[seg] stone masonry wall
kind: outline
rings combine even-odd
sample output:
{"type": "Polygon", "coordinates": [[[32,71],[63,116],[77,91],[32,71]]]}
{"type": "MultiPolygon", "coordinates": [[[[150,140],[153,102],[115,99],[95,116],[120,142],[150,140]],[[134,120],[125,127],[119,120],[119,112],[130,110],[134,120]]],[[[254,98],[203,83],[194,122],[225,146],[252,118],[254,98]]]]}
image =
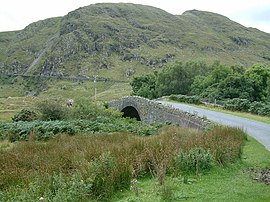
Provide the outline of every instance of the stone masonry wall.
{"type": "Polygon", "coordinates": [[[207,120],[190,113],[182,111],[178,109],[163,105],[157,102],[144,98],[136,96],[128,96],[122,98],[118,100],[115,100],[109,103],[109,107],[115,108],[120,111],[121,111],[126,107],[130,106],[135,108],[138,112],[142,121],[146,123],[169,123],[176,124],[180,126],[193,128],[203,130],[210,126],[210,122],[207,120]]]}

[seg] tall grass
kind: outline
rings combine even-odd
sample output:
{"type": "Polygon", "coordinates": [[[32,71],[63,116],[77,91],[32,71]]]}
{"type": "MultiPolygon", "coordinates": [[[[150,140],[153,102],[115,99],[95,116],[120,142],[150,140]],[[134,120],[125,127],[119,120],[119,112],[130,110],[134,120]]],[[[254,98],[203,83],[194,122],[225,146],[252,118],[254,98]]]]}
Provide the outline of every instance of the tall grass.
{"type": "Polygon", "coordinates": [[[237,160],[241,154],[241,146],[245,138],[245,134],[241,130],[223,127],[217,128],[209,132],[205,133],[189,129],[168,126],[160,130],[158,135],[144,137],[132,135],[127,133],[116,133],[104,135],[96,135],[58,136],[46,142],[29,141],[16,143],[16,145],[9,149],[0,150],[0,189],[4,194],[5,201],[11,201],[16,199],[20,194],[31,198],[31,200],[36,197],[44,197],[50,201],[62,196],[62,200],[66,200],[71,197],[74,201],[88,198],[97,199],[110,199],[116,191],[130,188],[132,180],[149,175],[154,176],[158,181],[160,185],[164,184],[165,178],[168,173],[172,173],[176,174],[180,171],[175,162],[178,155],[182,152],[187,152],[196,147],[199,147],[210,151],[213,156],[215,162],[222,165],[237,160]],[[17,196],[11,195],[16,192],[17,196]]]}

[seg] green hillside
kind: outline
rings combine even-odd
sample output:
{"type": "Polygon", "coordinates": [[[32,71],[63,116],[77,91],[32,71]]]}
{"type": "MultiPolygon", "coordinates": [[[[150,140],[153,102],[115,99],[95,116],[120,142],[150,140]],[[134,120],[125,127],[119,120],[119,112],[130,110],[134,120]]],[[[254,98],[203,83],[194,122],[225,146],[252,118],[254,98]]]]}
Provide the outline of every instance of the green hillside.
{"type": "Polygon", "coordinates": [[[121,80],[126,80],[135,75],[139,75],[157,70],[166,64],[177,60],[186,61],[202,61],[209,63],[218,60],[222,63],[229,64],[238,64],[244,66],[248,66],[258,63],[270,65],[270,34],[251,28],[247,28],[219,14],[194,10],[186,12],[179,16],[170,14],[162,10],[153,7],[133,4],[120,3],[118,4],[96,4],[77,9],[62,17],[52,18],[30,24],[24,29],[20,31],[0,33],[0,73],[5,74],[56,76],[75,76],[82,75],[90,77],[94,75],[121,80]]]}

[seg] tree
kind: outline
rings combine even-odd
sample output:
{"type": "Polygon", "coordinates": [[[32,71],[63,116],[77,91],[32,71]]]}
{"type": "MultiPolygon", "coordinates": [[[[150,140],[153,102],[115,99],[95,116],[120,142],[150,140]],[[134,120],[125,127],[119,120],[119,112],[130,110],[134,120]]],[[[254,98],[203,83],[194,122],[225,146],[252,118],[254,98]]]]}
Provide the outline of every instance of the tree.
{"type": "Polygon", "coordinates": [[[191,86],[191,93],[194,95],[200,95],[209,85],[206,78],[208,77],[204,76],[199,75],[195,77],[193,82],[191,86]]]}
{"type": "Polygon", "coordinates": [[[189,94],[190,92],[192,82],[193,83],[195,76],[199,75],[203,75],[207,74],[208,68],[206,64],[201,62],[188,62],[184,63],[180,62],[175,63],[167,66],[158,74],[157,79],[156,85],[157,95],[159,96],[175,94],[189,94]]]}
{"type": "Polygon", "coordinates": [[[270,102],[270,79],[268,79],[267,90],[267,101],[270,102]]]}
{"type": "Polygon", "coordinates": [[[37,110],[40,112],[41,116],[42,119],[47,121],[62,120],[66,118],[67,114],[67,109],[65,105],[67,103],[61,98],[56,98],[52,99],[49,99],[43,100],[37,103],[37,110]]]}
{"type": "Polygon", "coordinates": [[[131,84],[132,88],[132,95],[135,95],[145,97],[151,99],[156,98],[156,73],[153,75],[151,75],[151,74],[143,76],[135,77],[130,84],[131,84]]]}
{"type": "Polygon", "coordinates": [[[252,81],[248,78],[243,75],[234,74],[229,76],[221,82],[219,83],[218,88],[220,99],[231,99],[236,98],[247,99],[251,101],[255,100],[254,99],[253,94],[254,94],[254,90],[252,86],[252,81]]]}
{"type": "Polygon", "coordinates": [[[269,89],[270,71],[270,67],[268,67],[261,65],[254,65],[246,71],[245,76],[250,79],[252,83],[252,87],[254,88],[253,96],[255,101],[265,101],[269,95],[269,89]]]}
{"type": "Polygon", "coordinates": [[[218,65],[210,74],[210,76],[212,84],[221,82],[222,81],[228,77],[229,75],[233,74],[233,72],[232,68],[224,65],[218,65]]]}
{"type": "Polygon", "coordinates": [[[223,65],[222,66],[219,62],[215,62],[212,66],[211,69],[213,69],[208,76],[203,76],[199,75],[194,78],[194,81],[191,86],[191,93],[195,95],[199,95],[205,98],[212,100],[216,99],[220,99],[220,92],[218,88],[219,84],[226,79],[231,75],[233,75],[233,69],[230,67],[223,65]]]}

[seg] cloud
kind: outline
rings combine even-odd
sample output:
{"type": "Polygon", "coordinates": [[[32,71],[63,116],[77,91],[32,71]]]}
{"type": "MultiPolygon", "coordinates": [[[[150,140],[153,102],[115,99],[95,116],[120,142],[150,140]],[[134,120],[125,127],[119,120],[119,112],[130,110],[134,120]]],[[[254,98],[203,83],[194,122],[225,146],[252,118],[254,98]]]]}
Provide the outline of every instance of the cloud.
{"type": "Polygon", "coordinates": [[[250,20],[257,22],[259,21],[264,22],[266,22],[270,24],[270,8],[268,8],[264,10],[259,11],[261,12],[257,12],[253,13],[250,17],[250,20]]]}
{"type": "Polygon", "coordinates": [[[270,4],[269,2],[269,6],[264,6],[266,7],[260,6],[254,6],[254,8],[251,8],[247,10],[237,13],[236,13],[233,15],[232,15],[231,19],[234,20],[247,27],[250,27],[257,28],[265,32],[270,33],[270,4]]]}

